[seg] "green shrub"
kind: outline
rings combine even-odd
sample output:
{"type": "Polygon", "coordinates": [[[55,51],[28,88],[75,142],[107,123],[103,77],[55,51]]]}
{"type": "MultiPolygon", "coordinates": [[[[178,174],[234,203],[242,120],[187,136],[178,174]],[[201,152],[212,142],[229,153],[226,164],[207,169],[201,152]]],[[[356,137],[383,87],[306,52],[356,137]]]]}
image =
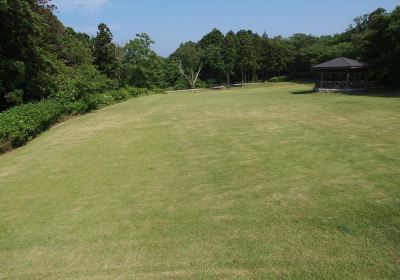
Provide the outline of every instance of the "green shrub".
{"type": "Polygon", "coordinates": [[[220,84],[216,81],[218,80],[213,79],[209,79],[204,82],[204,86],[202,87],[209,88],[213,87],[220,84]]]}
{"type": "Polygon", "coordinates": [[[46,100],[37,103],[33,103],[16,106],[4,112],[0,113],[0,151],[3,151],[9,148],[10,146],[15,147],[19,146],[30,140],[39,133],[47,129],[61,118],[65,113],[65,103],[55,100],[46,100]]]}
{"type": "Polygon", "coordinates": [[[115,101],[113,97],[107,93],[105,94],[98,94],[94,95],[96,102],[96,109],[102,108],[110,105],[115,104],[115,101]]]}
{"type": "Polygon", "coordinates": [[[65,109],[66,107],[66,113],[70,115],[75,115],[82,114],[90,110],[87,104],[82,100],[79,101],[77,101],[71,102],[66,104],[65,109]]]}
{"type": "Polygon", "coordinates": [[[57,92],[50,97],[60,99],[64,99],[70,102],[73,102],[78,100],[87,98],[91,95],[101,93],[112,90],[117,88],[115,81],[110,80],[98,71],[94,66],[90,65],[83,65],[85,66],[74,67],[76,68],[68,67],[64,67],[62,73],[58,75],[56,80],[57,86],[57,92]]]}
{"type": "Polygon", "coordinates": [[[181,78],[177,80],[174,84],[173,89],[176,90],[181,90],[188,89],[190,86],[186,79],[181,78]]]}
{"type": "Polygon", "coordinates": [[[8,104],[15,105],[19,105],[23,103],[23,93],[24,93],[22,89],[17,89],[13,91],[6,94],[5,97],[6,100],[8,104]]]}
{"type": "Polygon", "coordinates": [[[120,88],[122,89],[114,90],[107,92],[107,95],[109,95],[113,97],[116,102],[120,102],[126,100],[130,97],[129,91],[125,88],[120,88]]]}
{"type": "Polygon", "coordinates": [[[147,95],[151,92],[148,89],[144,88],[138,88],[130,87],[125,89],[128,93],[130,98],[131,97],[137,97],[145,95],[147,95]]]}
{"type": "MultiPolygon", "coordinates": [[[[196,83],[195,87],[198,88],[207,88],[208,86],[209,85],[205,82],[199,79],[198,80],[196,83]]],[[[186,87],[186,89],[187,89],[191,87],[186,87]]]]}

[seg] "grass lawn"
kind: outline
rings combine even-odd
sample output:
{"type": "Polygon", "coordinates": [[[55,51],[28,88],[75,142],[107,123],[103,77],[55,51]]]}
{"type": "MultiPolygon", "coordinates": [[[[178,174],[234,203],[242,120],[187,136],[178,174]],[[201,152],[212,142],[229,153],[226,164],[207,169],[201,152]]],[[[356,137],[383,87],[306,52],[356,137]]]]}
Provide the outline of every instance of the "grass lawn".
{"type": "Polygon", "coordinates": [[[311,85],[283,83],[221,91],[206,91],[199,93],[175,93],[138,98],[59,124],[24,147],[0,156],[0,279],[290,279],[400,279],[400,98],[368,96],[310,94],[311,85]]]}

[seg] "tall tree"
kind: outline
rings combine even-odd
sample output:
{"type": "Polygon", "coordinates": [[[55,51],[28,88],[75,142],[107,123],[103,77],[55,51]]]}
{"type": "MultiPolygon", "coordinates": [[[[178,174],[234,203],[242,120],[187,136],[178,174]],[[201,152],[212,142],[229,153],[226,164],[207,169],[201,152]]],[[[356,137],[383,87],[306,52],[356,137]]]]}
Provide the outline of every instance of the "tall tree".
{"type": "Polygon", "coordinates": [[[98,27],[98,31],[94,41],[94,62],[98,69],[108,77],[111,78],[115,78],[117,75],[116,70],[117,72],[117,68],[116,47],[113,41],[113,36],[110,30],[105,23],[101,23],[98,27]]]}
{"type": "Polygon", "coordinates": [[[31,0],[14,0],[12,1],[0,1],[0,16],[1,20],[0,27],[0,107],[5,108],[11,105],[17,104],[27,100],[38,99],[48,96],[54,89],[52,81],[52,76],[57,70],[55,56],[50,53],[50,48],[45,36],[50,30],[45,18],[42,13],[48,6],[41,6],[39,2],[31,0]]]}
{"type": "Polygon", "coordinates": [[[241,30],[236,34],[237,42],[237,47],[238,63],[237,65],[240,70],[241,74],[241,78],[242,84],[250,80],[250,73],[252,73],[258,69],[259,65],[258,66],[257,49],[255,45],[254,46],[253,34],[251,31],[241,30]]]}
{"type": "Polygon", "coordinates": [[[86,64],[92,64],[92,56],[91,51],[88,45],[87,39],[88,35],[81,33],[77,33],[71,28],[67,28],[64,33],[60,40],[59,44],[60,46],[58,52],[58,59],[62,60],[66,66],[76,66],[86,64]]]}
{"type": "Polygon", "coordinates": [[[266,62],[267,66],[270,70],[274,76],[281,75],[287,73],[288,68],[293,58],[294,51],[293,51],[292,47],[284,38],[280,36],[276,36],[276,37],[269,39],[268,44],[265,55],[266,55],[266,62]]]}
{"type": "Polygon", "coordinates": [[[224,73],[226,78],[226,82],[229,88],[230,84],[230,78],[234,73],[235,63],[236,65],[237,59],[237,43],[235,34],[233,31],[229,31],[226,35],[224,39],[223,58],[224,56],[224,73]]]}
{"type": "Polygon", "coordinates": [[[122,69],[123,75],[122,75],[124,82],[132,86],[145,87],[150,88],[154,86],[161,87],[164,73],[163,72],[163,68],[164,60],[155,53],[151,48],[151,45],[155,42],[146,33],[136,34],[136,38],[127,43],[124,48],[125,52],[124,56],[122,69]]]}
{"type": "Polygon", "coordinates": [[[211,32],[207,34],[199,41],[198,46],[201,52],[201,58],[203,66],[203,70],[202,77],[205,80],[209,80],[211,79],[220,82],[224,79],[224,50],[224,36],[218,29],[214,28],[211,32]]]}
{"type": "Polygon", "coordinates": [[[376,78],[383,81],[395,84],[400,84],[400,56],[400,6],[397,6],[393,12],[387,13],[384,9],[380,8],[371,13],[355,19],[355,23],[349,31],[352,34],[353,44],[356,51],[360,56],[364,60],[371,63],[372,75],[376,78]]]}
{"type": "Polygon", "coordinates": [[[196,43],[190,41],[180,45],[180,47],[169,57],[176,62],[182,75],[188,82],[191,88],[195,88],[197,82],[201,71],[203,66],[201,62],[200,52],[196,43]]]}

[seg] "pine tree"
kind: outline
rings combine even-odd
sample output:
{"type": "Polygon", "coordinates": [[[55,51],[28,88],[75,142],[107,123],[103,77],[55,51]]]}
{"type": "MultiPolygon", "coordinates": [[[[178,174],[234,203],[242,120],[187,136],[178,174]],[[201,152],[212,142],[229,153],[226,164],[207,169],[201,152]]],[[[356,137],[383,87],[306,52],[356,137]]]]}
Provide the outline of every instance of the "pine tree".
{"type": "Polygon", "coordinates": [[[208,80],[214,80],[215,82],[219,82],[223,81],[224,77],[224,57],[223,53],[224,45],[224,36],[218,29],[214,28],[211,32],[207,34],[199,41],[198,45],[201,51],[201,59],[203,63],[203,73],[202,78],[208,80]]]}
{"type": "Polygon", "coordinates": [[[234,72],[234,68],[237,60],[237,46],[236,37],[233,31],[231,31],[226,34],[224,41],[224,71],[226,78],[226,82],[229,88],[230,85],[230,76],[235,73],[234,72]]]}
{"type": "Polygon", "coordinates": [[[113,36],[110,30],[105,23],[101,23],[98,27],[98,32],[96,38],[93,40],[95,41],[94,46],[94,62],[98,69],[108,77],[111,78],[115,78],[117,75],[117,69],[118,67],[116,53],[116,47],[112,40],[113,40],[113,36]]]}

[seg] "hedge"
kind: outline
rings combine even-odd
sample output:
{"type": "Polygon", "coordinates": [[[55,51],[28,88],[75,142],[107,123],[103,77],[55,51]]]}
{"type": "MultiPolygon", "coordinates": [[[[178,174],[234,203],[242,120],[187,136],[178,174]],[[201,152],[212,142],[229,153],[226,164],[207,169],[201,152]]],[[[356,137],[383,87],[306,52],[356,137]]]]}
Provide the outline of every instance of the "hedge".
{"type": "Polygon", "coordinates": [[[118,90],[114,90],[103,93],[88,95],[77,101],[71,102],[61,99],[49,99],[34,103],[25,104],[13,107],[6,111],[0,113],[0,153],[4,152],[12,148],[18,147],[29,141],[40,133],[46,130],[52,125],[58,122],[63,117],[68,115],[81,114],[94,110],[135,97],[146,95],[150,93],[147,89],[129,88],[123,88],[118,90]]]}
{"type": "Polygon", "coordinates": [[[13,107],[7,111],[0,114],[0,151],[3,152],[13,147],[17,147],[32,139],[34,137],[41,132],[49,128],[53,124],[60,120],[60,119],[65,113],[65,106],[59,100],[47,100],[41,102],[21,105],[13,107]]]}

